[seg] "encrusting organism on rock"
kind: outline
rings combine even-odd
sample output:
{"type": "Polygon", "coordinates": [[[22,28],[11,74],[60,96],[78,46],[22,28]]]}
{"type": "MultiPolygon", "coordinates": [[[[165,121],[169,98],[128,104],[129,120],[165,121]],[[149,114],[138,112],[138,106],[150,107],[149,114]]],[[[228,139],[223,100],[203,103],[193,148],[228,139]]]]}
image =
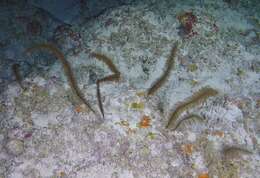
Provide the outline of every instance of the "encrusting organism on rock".
{"type": "Polygon", "coordinates": [[[170,54],[165,64],[165,68],[166,68],[164,72],[160,77],[148,90],[147,94],[149,95],[153,95],[166,81],[167,80],[174,65],[175,60],[174,62],[174,60],[178,49],[178,42],[176,42],[172,49],[170,54]]]}
{"type": "Polygon", "coordinates": [[[119,81],[120,77],[120,73],[110,58],[102,54],[96,53],[94,52],[90,54],[100,61],[106,64],[113,73],[113,74],[107,76],[103,78],[99,79],[96,81],[97,87],[97,92],[98,104],[103,117],[104,117],[104,111],[101,99],[100,87],[100,83],[108,81],[119,81]]]}
{"type": "Polygon", "coordinates": [[[96,113],[95,112],[87,101],[84,97],[80,90],[78,86],[75,78],[73,72],[69,63],[65,58],[65,57],[61,51],[53,45],[51,44],[38,44],[32,47],[27,49],[26,52],[27,53],[31,53],[31,52],[39,49],[43,49],[51,51],[55,56],[62,64],[65,74],[69,82],[70,86],[73,91],[82,102],[94,113],[96,113]]]}
{"type": "Polygon", "coordinates": [[[196,92],[189,98],[185,101],[178,105],[175,110],[171,113],[169,120],[166,126],[166,128],[170,128],[176,121],[181,114],[188,109],[192,108],[193,107],[198,104],[199,104],[203,102],[208,98],[212,96],[214,96],[218,94],[218,93],[219,92],[214,89],[207,87],[205,87],[196,92]]]}
{"type": "Polygon", "coordinates": [[[197,17],[191,12],[185,12],[181,14],[177,17],[179,21],[181,26],[180,25],[181,34],[182,34],[187,37],[191,37],[197,34],[197,33],[193,31],[193,28],[197,21],[197,17]]]}

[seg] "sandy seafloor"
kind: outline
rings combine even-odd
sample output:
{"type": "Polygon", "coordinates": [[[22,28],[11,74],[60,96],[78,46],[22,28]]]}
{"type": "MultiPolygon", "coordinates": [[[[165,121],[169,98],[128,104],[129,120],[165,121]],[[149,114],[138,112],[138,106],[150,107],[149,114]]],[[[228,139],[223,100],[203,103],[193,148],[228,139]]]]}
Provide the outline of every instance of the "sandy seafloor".
{"type": "MultiPolygon", "coordinates": [[[[28,90],[23,91],[17,82],[10,83],[0,96],[0,177],[15,178],[63,178],[67,177],[92,178],[160,178],[189,178],[193,177],[206,178],[257,178],[260,174],[259,138],[260,130],[260,60],[259,13],[251,14],[247,9],[232,7],[221,1],[208,1],[202,8],[194,5],[194,1],[175,1],[161,0],[120,7],[112,10],[75,28],[81,34],[83,45],[77,52],[66,53],[66,58],[70,63],[76,77],[80,89],[97,113],[93,114],[84,106],[72,92],[59,61],[46,71],[39,74],[33,72],[22,81],[28,90]],[[194,119],[190,122],[183,122],[176,130],[165,128],[170,115],[178,105],[205,85],[218,91],[218,95],[197,104],[180,114],[179,119],[191,114],[198,114],[204,121],[194,119]],[[109,56],[122,75],[119,82],[105,82],[100,86],[105,114],[105,118],[101,117],[97,102],[95,80],[111,74],[108,67],[91,56],[90,52],[97,52],[109,56]],[[167,81],[154,95],[147,97],[146,92],[165,70],[164,65],[176,40],[180,42],[174,66],[167,81]],[[191,10],[198,20],[193,29],[197,34],[189,38],[181,37],[177,15],[191,10]],[[150,121],[148,125],[139,124],[145,118],[150,121]]],[[[40,53],[35,51],[32,57],[40,53]]],[[[70,45],[69,42],[62,45],[70,45]]]]}

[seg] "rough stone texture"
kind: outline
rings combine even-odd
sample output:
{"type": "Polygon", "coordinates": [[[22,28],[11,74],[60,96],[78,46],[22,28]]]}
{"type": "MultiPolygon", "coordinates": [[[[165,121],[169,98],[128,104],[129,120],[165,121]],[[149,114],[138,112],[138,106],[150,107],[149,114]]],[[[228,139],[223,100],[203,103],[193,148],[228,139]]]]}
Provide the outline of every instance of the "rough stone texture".
{"type": "Polygon", "coordinates": [[[12,155],[17,156],[23,153],[24,151],[24,142],[21,140],[15,139],[11,139],[10,141],[9,139],[5,146],[6,149],[8,153],[12,155]]]}
{"type": "Polygon", "coordinates": [[[16,83],[9,84],[6,91],[0,95],[0,132],[4,139],[22,140],[25,148],[22,155],[13,156],[3,148],[0,152],[0,166],[3,176],[10,178],[25,177],[117,177],[121,178],[130,177],[168,178],[175,177],[197,177],[206,173],[211,177],[256,177],[260,174],[259,139],[259,71],[253,66],[259,58],[259,45],[248,45],[239,34],[239,30],[246,31],[252,28],[256,28],[255,24],[249,23],[244,10],[230,9],[226,3],[209,1],[205,5],[205,9],[195,6],[193,1],[172,1],[164,0],[159,2],[151,1],[146,4],[138,4],[131,6],[126,6],[112,10],[84,24],[79,28],[83,41],[82,47],[76,54],[72,53],[66,55],[76,76],[79,87],[93,108],[97,111],[96,115],[86,109],[73,94],[67,81],[60,63],[56,63],[47,71],[43,74],[29,76],[24,80],[29,83],[27,91],[22,91],[16,83]],[[220,95],[211,98],[203,104],[199,104],[180,115],[180,119],[191,113],[196,113],[205,119],[201,122],[185,122],[177,130],[165,129],[170,114],[177,104],[206,85],[218,90],[220,95]],[[109,82],[101,84],[102,101],[105,112],[105,119],[101,118],[98,110],[95,80],[110,74],[109,68],[89,55],[94,51],[109,56],[123,76],[119,82],[109,82]],[[178,39],[180,45],[174,67],[168,80],[154,96],[146,97],[145,92],[164,70],[164,65],[172,46],[178,39]],[[197,34],[187,39],[179,35],[179,23],[176,16],[183,11],[193,11],[199,20],[193,29],[197,34]],[[231,146],[238,147],[252,152],[248,155],[242,151],[233,158],[226,159],[224,149],[231,146]],[[149,125],[142,125],[143,118],[149,118],[149,125]],[[216,32],[215,23],[219,27],[216,32]]]}

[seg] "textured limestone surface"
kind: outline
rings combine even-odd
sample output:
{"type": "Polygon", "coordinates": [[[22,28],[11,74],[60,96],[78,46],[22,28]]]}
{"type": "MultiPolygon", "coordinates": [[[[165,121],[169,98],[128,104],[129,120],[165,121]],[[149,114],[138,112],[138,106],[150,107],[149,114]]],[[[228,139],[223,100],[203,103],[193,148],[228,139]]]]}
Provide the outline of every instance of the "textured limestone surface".
{"type": "Polygon", "coordinates": [[[23,91],[17,83],[11,83],[0,96],[0,176],[9,178],[36,177],[56,178],[60,177],[123,178],[144,178],[215,177],[224,178],[237,177],[250,178],[260,175],[259,139],[260,129],[260,96],[259,41],[253,37],[258,33],[247,34],[248,30],[257,28],[255,23],[250,23],[243,9],[235,9],[221,1],[208,1],[203,8],[194,5],[193,1],[174,1],[162,0],[122,7],[108,11],[95,19],[86,22],[79,27],[83,43],[79,51],[67,54],[66,58],[70,63],[79,87],[87,100],[97,113],[95,114],[82,104],[72,91],[61,66],[58,60],[47,72],[40,74],[33,73],[23,80],[27,88],[23,91]],[[178,105],[205,85],[218,91],[218,95],[211,97],[202,103],[198,103],[180,113],[179,120],[191,114],[199,116],[182,122],[176,130],[165,128],[171,114],[178,105]],[[112,73],[105,64],[92,57],[91,52],[101,53],[109,57],[121,73],[121,79],[116,82],[105,82],[100,85],[101,95],[105,117],[100,116],[96,94],[96,80],[112,73]],[[153,96],[146,96],[146,92],[165,70],[165,63],[173,46],[178,40],[179,44],[174,66],[167,80],[153,96]],[[180,23],[177,17],[184,12],[192,12],[198,20],[193,27],[194,35],[184,37],[180,32],[180,23]]]}

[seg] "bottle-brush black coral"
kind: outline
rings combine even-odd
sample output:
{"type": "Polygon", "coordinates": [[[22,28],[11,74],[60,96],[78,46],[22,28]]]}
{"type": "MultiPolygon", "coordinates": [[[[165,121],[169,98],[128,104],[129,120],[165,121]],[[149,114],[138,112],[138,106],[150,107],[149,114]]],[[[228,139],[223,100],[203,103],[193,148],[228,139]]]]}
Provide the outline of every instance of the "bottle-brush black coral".
{"type": "Polygon", "coordinates": [[[98,101],[98,105],[101,113],[104,119],[104,112],[103,105],[101,99],[100,87],[100,83],[97,79],[96,86],[97,84],[97,92],[96,90],[98,101]]]}
{"type": "Polygon", "coordinates": [[[177,106],[175,110],[171,113],[169,120],[166,126],[166,128],[172,127],[171,126],[175,123],[178,118],[185,110],[189,109],[194,106],[203,102],[208,98],[212,96],[214,96],[218,94],[218,93],[219,92],[214,89],[207,87],[201,89],[195,93],[189,98],[185,101],[177,106]]]}
{"type": "Polygon", "coordinates": [[[199,121],[200,122],[204,120],[202,117],[196,114],[191,114],[189,115],[188,115],[176,122],[176,124],[173,128],[173,130],[175,130],[179,128],[184,122],[189,121],[194,121],[192,122],[199,121]]]}
{"type": "Polygon", "coordinates": [[[96,85],[97,83],[97,92],[98,104],[103,117],[104,117],[104,111],[101,99],[100,87],[100,83],[102,82],[111,81],[118,81],[120,78],[120,73],[119,71],[113,63],[111,59],[108,57],[102,54],[96,53],[93,52],[91,55],[102,62],[104,62],[109,68],[113,73],[112,75],[109,75],[103,78],[97,80],[96,85]]]}
{"type": "Polygon", "coordinates": [[[117,74],[118,78],[120,77],[120,73],[116,67],[113,63],[111,59],[108,57],[102,54],[97,53],[93,52],[92,54],[91,52],[91,55],[100,61],[106,64],[109,68],[114,74],[117,74]]]}
{"type": "Polygon", "coordinates": [[[235,146],[225,146],[222,151],[224,158],[225,159],[231,159],[236,157],[240,155],[238,154],[253,154],[253,151],[246,148],[235,146]]]}
{"type": "Polygon", "coordinates": [[[30,53],[33,51],[41,49],[44,49],[52,52],[55,56],[62,64],[65,74],[73,91],[76,95],[91,111],[95,113],[95,112],[87,101],[84,97],[80,90],[78,86],[72,70],[69,63],[65,58],[65,57],[61,51],[53,45],[51,44],[38,44],[32,47],[27,49],[26,52],[26,53],[30,53]]]}
{"type": "Polygon", "coordinates": [[[172,69],[174,65],[175,59],[176,54],[178,49],[178,42],[176,42],[172,49],[170,54],[165,64],[165,68],[166,68],[164,72],[158,79],[148,90],[147,94],[149,95],[153,95],[166,81],[169,76],[172,69]]]}
{"type": "Polygon", "coordinates": [[[17,82],[24,91],[25,89],[25,88],[22,83],[22,78],[20,72],[19,68],[20,70],[20,65],[16,63],[12,65],[12,70],[14,75],[17,82]]]}

